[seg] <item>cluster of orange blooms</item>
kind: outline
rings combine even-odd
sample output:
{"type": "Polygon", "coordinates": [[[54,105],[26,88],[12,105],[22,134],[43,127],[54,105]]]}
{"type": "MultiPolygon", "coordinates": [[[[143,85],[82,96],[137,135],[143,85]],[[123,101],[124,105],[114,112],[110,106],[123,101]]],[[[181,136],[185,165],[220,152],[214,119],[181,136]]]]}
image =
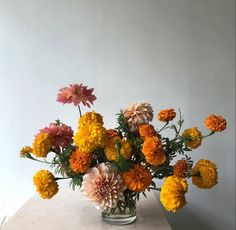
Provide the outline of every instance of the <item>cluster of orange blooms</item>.
{"type": "MultiPolygon", "coordinates": [[[[165,124],[158,132],[151,123],[153,116],[153,111],[151,105],[147,103],[132,103],[128,109],[122,111],[118,118],[119,127],[115,129],[106,129],[104,126],[103,118],[99,113],[91,112],[86,112],[84,115],[80,114],[77,131],[74,135],[71,128],[59,122],[51,124],[49,128],[44,129],[36,136],[32,147],[26,145],[20,152],[21,157],[26,157],[30,159],[37,160],[30,154],[33,154],[36,158],[41,157],[46,158],[50,151],[56,155],[51,165],[57,165],[64,173],[62,178],[56,178],[52,173],[47,170],[41,170],[36,173],[33,180],[37,190],[43,198],[51,199],[58,191],[58,185],[57,180],[70,178],[74,179],[91,201],[95,203],[97,207],[108,208],[112,208],[125,200],[125,191],[136,198],[138,193],[156,189],[161,191],[160,196],[161,202],[166,210],[174,212],[186,204],[185,195],[188,189],[186,178],[192,177],[193,184],[200,188],[212,188],[218,181],[216,165],[208,160],[200,159],[193,168],[190,162],[188,156],[184,155],[184,151],[190,151],[199,147],[205,137],[224,130],[227,124],[225,119],[221,116],[213,115],[208,116],[205,120],[205,126],[211,131],[209,135],[203,136],[200,130],[196,127],[189,128],[180,133],[181,126],[183,122],[180,117],[178,132],[175,125],[171,126],[175,128],[176,135],[174,139],[165,138],[159,133],[163,130],[172,127],[167,125],[176,117],[176,113],[173,108],[162,110],[157,114],[157,119],[165,124]],[[161,188],[156,188],[154,179],[161,179],[166,178],[161,188]],[[172,159],[176,157],[177,153],[183,154],[184,158],[177,160],[174,166],[170,164],[172,159]],[[105,195],[113,198],[112,202],[107,203],[107,199],[101,200],[105,195]],[[158,176],[160,171],[162,175],[158,176]],[[117,186],[113,186],[115,182],[117,186]]],[[[60,96],[60,100],[66,103],[74,102],[77,106],[82,97],[85,105],[87,100],[79,95],[75,100],[66,98],[68,88],[63,88],[60,96]]],[[[92,90],[86,88],[86,96],[92,100],[88,101],[91,103],[97,98],[92,95],[92,90]]],[[[83,89],[82,85],[72,85],[70,91],[76,93],[76,88],[83,89]]]]}
{"type": "MultiPolygon", "coordinates": [[[[143,140],[142,148],[141,150],[147,163],[153,166],[159,166],[166,162],[166,155],[164,152],[162,144],[153,125],[149,124],[141,124],[139,127],[139,134],[143,140]]],[[[144,165],[135,165],[135,166],[122,174],[124,184],[132,191],[138,192],[145,191],[150,185],[152,178],[150,171],[144,165]]],[[[116,130],[110,129],[107,132],[108,139],[104,147],[105,154],[108,161],[117,161],[117,157],[115,145],[117,141],[121,141],[121,149],[120,153],[125,159],[129,160],[132,154],[131,143],[120,138],[119,134],[116,130]]],[[[80,172],[85,173],[90,167],[92,159],[91,155],[82,152],[77,149],[70,155],[70,163],[72,170],[76,173],[80,172]]],[[[205,121],[206,127],[212,131],[217,132],[223,131],[226,127],[226,120],[220,116],[210,115],[205,121]]],[[[191,140],[186,140],[186,145],[192,149],[194,149],[201,145],[201,133],[195,126],[194,128],[186,129],[183,133],[183,138],[188,136],[192,138],[191,140]]],[[[177,161],[173,168],[173,175],[182,178],[184,178],[188,169],[187,162],[185,159],[177,161]]],[[[176,115],[175,111],[171,108],[166,110],[161,110],[158,115],[158,119],[164,122],[168,122],[174,119],[176,115]]],[[[204,187],[205,180],[200,177],[193,177],[193,183],[200,187],[204,187]]],[[[199,169],[199,163],[192,172],[195,174],[201,172],[201,166],[199,171],[195,171],[199,169]]]]}

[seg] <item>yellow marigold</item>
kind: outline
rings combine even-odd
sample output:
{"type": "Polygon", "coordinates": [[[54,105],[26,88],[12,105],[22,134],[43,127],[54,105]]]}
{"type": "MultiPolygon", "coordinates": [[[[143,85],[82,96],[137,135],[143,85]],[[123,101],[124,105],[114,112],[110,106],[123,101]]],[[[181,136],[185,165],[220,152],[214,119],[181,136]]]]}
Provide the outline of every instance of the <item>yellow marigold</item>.
{"type": "Polygon", "coordinates": [[[69,160],[70,166],[73,172],[78,173],[86,173],[89,168],[92,161],[92,155],[93,154],[89,153],[80,152],[79,149],[77,149],[71,153],[69,160]]]}
{"type": "Polygon", "coordinates": [[[186,204],[185,195],[188,189],[188,185],[185,179],[174,176],[168,176],[164,181],[164,183],[161,189],[160,196],[160,200],[165,209],[168,211],[176,212],[177,210],[181,208],[186,204]]]}
{"type": "Polygon", "coordinates": [[[112,138],[109,138],[105,146],[104,153],[105,151],[106,158],[110,161],[117,161],[118,158],[115,145],[117,142],[121,144],[120,153],[120,155],[126,159],[129,159],[131,157],[132,153],[132,148],[130,142],[129,142],[124,139],[122,139],[118,136],[116,136],[112,138]]]}
{"type": "Polygon", "coordinates": [[[139,132],[140,136],[144,139],[150,137],[156,136],[156,132],[153,126],[154,125],[148,124],[143,124],[139,126],[139,132]]]}
{"type": "Polygon", "coordinates": [[[52,146],[52,140],[50,136],[46,133],[40,133],[35,137],[33,145],[33,154],[37,157],[47,157],[48,152],[49,153],[52,146]]]}
{"type": "Polygon", "coordinates": [[[169,108],[171,109],[161,110],[158,114],[158,120],[163,122],[167,122],[172,120],[176,117],[176,113],[173,108],[169,108]]]}
{"type": "Polygon", "coordinates": [[[178,160],[174,166],[173,167],[173,174],[178,177],[183,178],[185,177],[187,169],[188,169],[187,161],[183,159],[182,160],[178,160]]]}
{"type": "Polygon", "coordinates": [[[218,176],[217,167],[215,164],[208,160],[200,159],[192,170],[192,180],[193,184],[200,188],[204,189],[211,188],[218,183],[218,176]]]}
{"type": "Polygon", "coordinates": [[[32,153],[33,149],[29,146],[26,146],[22,148],[20,152],[20,157],[25,158],[28,154],[32,153]]]}
{"type": "Polygon", "coordinates": [[[98,123],[102,125],[104,124],[103,122],[103,118],[99,113],[95,113],[94,111],[90,112],[86,112],[82,117],[81,116],[78,122],[78,126],[80,127],[81,126],[88,125],[94,123],[98,123]]]}
{"type": "Polygon", "coordinates": [[[37,192],[40,194],[43,199],[49,199],[53,197],[58,191],[58,184],[55,180],[55,178],[53,174],[47,170],[40,170],[34,175],[33,180],[34,184],[36,187],[37,192]]]}
{"type": "Polygon", "coordinates": [[[120,152],[121,156],[123,156],[127,159],[129,159],[131,157],[132,153],[132,148],[131,143],[127,141],[124,139],[122,139],[121,142],[121,147],[120,152]]]}
{"type": "Polygon", "coordinates": [[[105,128],[99,123],[91,123],[93,124],[84,125],[79,127],[78,131],[76,132],[74,138],[74,142],[78,148],[80,150],[79,151],[87,153],[90,152],[90,153],[94,151],[94,150],[98,148],[102,148],[105,146],[107,139],[107,133],[105,128]]]}
{"type": "Polygon", "coordinates": [[[220,132],[226,129],[227,123],[225,119],[222,116],[210,115],[205,119],[205,126],[210,130],[216,132],[220,132]]]}
{"type": "Polygon", "coordinates": [[[142,148],[141,150],[143,153],[147,162],[152,165],[155,166],[157,166],[163,164],[166,160],[166,156],[163,150],[163,147],[161,142],[159,138],[157,137],[148,137],[150,138],[146,138],[142,146],[142,148]]]}
{"type": "Polygon", "coordinates": [[[194,149],[198,148],[201,144],[202,139],[202,135],[200,131],[199,131],[197,127],[195,127],[187,129],[183,132],[182,137],[183,137],[187,140],[185,140],[186,146],[192,149],[194,149]]]}
{"type": "Polygon", "coordinates": [[[152,176],[150,172],[145,166],[141,165],[135,165],[134,167],[129,169],[128,171],[123,173],[123,181],[127,188],[132,191],[139,192],[143,191],[149,187],[151,183],[152,179],[152,176]]]}

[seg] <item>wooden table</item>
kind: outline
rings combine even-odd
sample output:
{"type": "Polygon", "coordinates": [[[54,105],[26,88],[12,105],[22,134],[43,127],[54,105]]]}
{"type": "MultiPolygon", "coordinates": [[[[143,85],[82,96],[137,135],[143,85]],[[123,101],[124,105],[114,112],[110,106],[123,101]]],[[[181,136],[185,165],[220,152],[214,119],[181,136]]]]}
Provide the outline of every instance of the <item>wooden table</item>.
{"type": "Polygon", "coordinates": [[[73,192],[70,188],[60,189],[59,193],[50,200],[44,200],[40,198],[38,194],[28,201],[2,228],[4,230],[119,230],[170,230],[172,229],[161,211],[160,206],[153,192],[147,193],[147,198],[141,198],[137,205],[137,220],[133,224],[122,226],[114,226],[106,223],[101,220],[101,211],[96,209],[90,202],[86,200],[82,193],[78,190],[73,192]]]}

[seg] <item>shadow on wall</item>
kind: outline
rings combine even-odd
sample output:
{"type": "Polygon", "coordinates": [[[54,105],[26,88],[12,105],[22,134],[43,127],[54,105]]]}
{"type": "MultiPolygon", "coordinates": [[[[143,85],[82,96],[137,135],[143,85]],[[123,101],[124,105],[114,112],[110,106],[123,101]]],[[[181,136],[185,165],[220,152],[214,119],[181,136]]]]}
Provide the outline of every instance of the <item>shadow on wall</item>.
{"type": "Polygon", "coordinates": [[[187,229],[196,230],[202,229],[200,230],[209,230],[220,229],[231,230],[235,229],[223,220],[223,219],[219,218],[212,220],[213,219],[211,215],[204,210],[200,210],[199,207],[195,206],[191,204],[191,210],[189,207],[185,207],[177,212],[176,213],[172,213],[168,212],[163,209],[163,211],[171,226],[173,230],[183,230],[187,229]],[[210,225],[205,219],[209,219],[210,225]],[[213,222],[215,221],[214,227],[211,223],[213,222]]]}
{"type": "Polygon", "coordinates": [[[180,213],[166,213],[168,212],[164,211],[166,217],[171,225],[172,229],[175,230],[180,230],[186,229],[197,230],[201,229],[202,230],[212,230],[212,227],[200,217],[198,216],[193,212],[189,210],[182,210],[178,212],[180,213]]]}

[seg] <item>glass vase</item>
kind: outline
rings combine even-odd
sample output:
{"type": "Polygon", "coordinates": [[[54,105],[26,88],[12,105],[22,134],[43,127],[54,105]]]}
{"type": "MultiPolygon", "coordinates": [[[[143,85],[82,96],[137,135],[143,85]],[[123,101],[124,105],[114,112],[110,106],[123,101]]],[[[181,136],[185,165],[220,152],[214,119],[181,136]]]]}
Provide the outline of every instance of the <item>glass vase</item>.
{"type": "Polygon", "coordinates": [[[125,207],[122,209],[117,207],[111,210],[106,210],[102,212],[102,219],[103,221],[112,225],[126,225],[131,223],[135,221],[136,219],[136,205],[131,206],[133,207],[125,207]]]}

